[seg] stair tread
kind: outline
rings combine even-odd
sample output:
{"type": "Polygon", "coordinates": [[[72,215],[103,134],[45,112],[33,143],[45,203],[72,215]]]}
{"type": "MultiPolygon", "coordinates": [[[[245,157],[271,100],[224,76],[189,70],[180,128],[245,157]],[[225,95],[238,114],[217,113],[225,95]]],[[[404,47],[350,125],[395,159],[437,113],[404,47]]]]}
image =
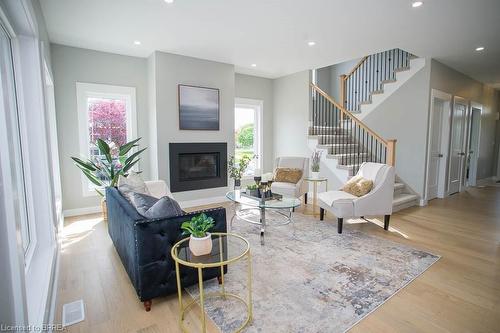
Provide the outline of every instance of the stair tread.
{"type": "Polygon", "coordinates": [[[394,189],[395,191],[398,190],[402,189],[406,186],[402,183],[396,182],[394,185],[394,189]]]}
{"type": "Polygon", "coordinates": [[[411,201],[419,199],[418,198],[418,196],[414,194],[402,193],[394,196],[393,201],[393,205],[399,205],[407,203],[411,201]]]}

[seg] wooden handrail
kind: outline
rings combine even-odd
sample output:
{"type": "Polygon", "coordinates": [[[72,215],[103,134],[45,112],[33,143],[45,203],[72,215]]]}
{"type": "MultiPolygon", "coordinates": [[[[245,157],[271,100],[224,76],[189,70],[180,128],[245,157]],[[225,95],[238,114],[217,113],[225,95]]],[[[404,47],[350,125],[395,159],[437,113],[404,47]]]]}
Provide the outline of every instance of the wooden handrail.
{"type": "Polygon", "coordinates": [[[317,86],[315,84],[311,83],[310,82],[310,86],[320,94],[327,100],[334,105],[341,111],[344,116],[348,117],[369,133],[380,141],[387,147],[388,145],[388,141],[393,141],[395,142],[397,140],[386,140],[381,137],[377,134],[360,120],[354,116],[353,116],[351,112],[348,111],[343,107],[335,101],[327,94],[317,86]]]}
{"type": "Polygon", "coordinates": [[[369,56],[364,56],[355,66],[349,73],[345,75],[344,80],[347,80],[361,65],[365,62],[368,57],[369,56]]]}

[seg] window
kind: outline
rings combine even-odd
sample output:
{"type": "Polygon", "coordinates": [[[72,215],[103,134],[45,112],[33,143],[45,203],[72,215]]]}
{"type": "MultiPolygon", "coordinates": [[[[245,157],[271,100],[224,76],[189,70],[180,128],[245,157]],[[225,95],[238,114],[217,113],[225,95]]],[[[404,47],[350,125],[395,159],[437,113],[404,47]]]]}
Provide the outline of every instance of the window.
{"type": "Polygon", "coordinates": [[[259,100],[237,98],[235,105],[235,157],[237,161],[246,155],[251,156],[255,155],[257,157],[252,160],[244,175],[245,176],[252,176],[256,168],[262,169],[262,116],[263,102],[259,100]]]}
{"type": "Polygon", "coordinates": [[[16,215],[14,218],[19,228],[21,236],[22,244],[26,259],[25,264],[28,264],[36,243],[36,234],[33,219],[29,219],[27,200],[26,196],[27,192],[25,180],[25,173],[23,153],[21,142],[21,133],[20,122],[15,90],[15,82],[13,66],[11,39],[8,34],[3,28],[0,23],[0,110],[5,116],[5,124],[1,127],[6,129],[7,139],[2,145],[6,150],[7,155],[11,157],[10,163],[12,192],[16,215]]]}
{"type": "MultiPolygon", "coordinates": [[[[80,142],[80,153],[83,157],[87,157],[94,160],[101,160],[101,156],[96,144],[97,139],[101,139],[107,142],[112,148],[117,147],[131,140],[136,138],[135,88],[131,87],[116,86],[97,84],[77,83],[77,96],[80,142]]],[[[95,185],[88,181],[86,177],[82,176],[83,188],[83,192],[85,196],[95,195],[95,185]]]]}

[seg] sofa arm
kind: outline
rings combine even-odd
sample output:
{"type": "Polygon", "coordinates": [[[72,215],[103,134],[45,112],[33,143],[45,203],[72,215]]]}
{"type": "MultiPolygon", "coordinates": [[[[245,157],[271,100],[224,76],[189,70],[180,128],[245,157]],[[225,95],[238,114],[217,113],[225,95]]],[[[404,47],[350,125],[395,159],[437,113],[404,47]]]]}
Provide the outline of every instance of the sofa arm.
{"type": "MultiPolygon", "coordinates": [[[[138,294],[141,301],[149,300],[160,295],[172,293],[176,291],[175,265],[170,253],[172,246],[180,240],[187,236],[182,236],[181,224],[202,212],[214,219],[215,225],[211,231],[216,232],[227,232],[226,221],[226,212],[224,207],[194,212],[166,219],[162,219],[139,221],[136,224],[138,259],[138,294]]],[[[192,277],[182,273],[182,282],[183,286],[191,285],[196,279],[196,272],[190,268],[192,277]]],[[[218,275],[210,276],[212,279],[218,275]]],[[[207,277],[211,272],[207,272],[207,277]]]]}

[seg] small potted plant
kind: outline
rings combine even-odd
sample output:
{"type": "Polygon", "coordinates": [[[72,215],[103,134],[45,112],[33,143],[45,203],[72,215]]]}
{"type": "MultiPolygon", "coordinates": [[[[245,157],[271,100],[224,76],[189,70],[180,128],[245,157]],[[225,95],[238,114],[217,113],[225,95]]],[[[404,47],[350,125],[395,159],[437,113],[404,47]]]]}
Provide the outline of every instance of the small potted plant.
{"type": "Polygon", "coordinates": [[[236,161],[235,156],[231,155],[230,156],[228,163],[228,169],[230,177],[230,178],[234,179],[234,187],[240,187],[241,185],[241,179],[243,175],[251,161],[255,158],[255,154],[254,156],[247,155],[243,155],[239,160],[240,161],[236,161]]]}
{"type": "Polygon", "coordinates": [[[184,230],[183,235],[190,235],[189,246],[192,253],[196,256],[200,256],[208,254],[212,251],[212,243],[211,234],[207,231],[214,227],[215,224],[213,218],[208,216],[204,212],[202,214],[195,216],[189,221],[183,222],[180,228],[184,230]]]}
{"type": "Polygon", "coordinates": [[[311,166],[312,178],[316,179],[319,178],[320,168],[320,164],[322,152],[323,151],[315,150],[312,155],[311,158],[311,166]]]}
{"type": "Polygon", "coordinates": [[[247,186],[247,190],[246,192],[247,194],[255,197],[259,197],[259,188],[257,184],[252,184],[247,186]]]}

